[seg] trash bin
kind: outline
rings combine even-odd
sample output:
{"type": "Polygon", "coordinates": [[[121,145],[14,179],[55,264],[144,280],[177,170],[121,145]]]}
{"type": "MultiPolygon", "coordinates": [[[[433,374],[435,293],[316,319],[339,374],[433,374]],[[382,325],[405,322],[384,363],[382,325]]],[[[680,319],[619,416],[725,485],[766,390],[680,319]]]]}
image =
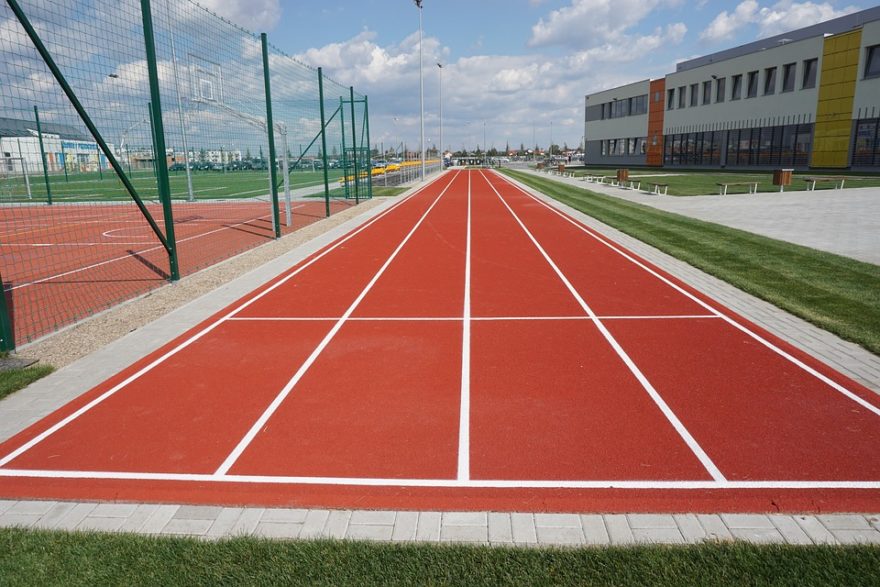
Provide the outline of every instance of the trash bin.
{"type": "Polygon", "coordinates": [[[617,169],[617,181],[620,183],[628,181],[628,169],[617,169]]]}
{"type": "Polygon", "coordinates": [[[773,171],[773,185],[780,187],[780,192],[784,191],[784,187],[791,185],[793,169],[778,169],[773,171]]]}
{"type": "Polygon", "coordinates": [[[566,168],[565,164],[558,164],[557,171],[560,173],[564,173],[566,168]]]}

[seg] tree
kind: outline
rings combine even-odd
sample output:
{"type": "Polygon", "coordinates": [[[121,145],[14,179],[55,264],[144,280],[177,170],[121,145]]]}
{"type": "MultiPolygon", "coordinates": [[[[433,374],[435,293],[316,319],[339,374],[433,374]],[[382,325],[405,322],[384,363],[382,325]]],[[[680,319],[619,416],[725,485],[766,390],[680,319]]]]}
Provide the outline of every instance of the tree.
{"type": "Polygon", "coordinates": [[[245,159],[249,161],[253,158],[252,157],[249,147],[246,149],[245,159]]]}

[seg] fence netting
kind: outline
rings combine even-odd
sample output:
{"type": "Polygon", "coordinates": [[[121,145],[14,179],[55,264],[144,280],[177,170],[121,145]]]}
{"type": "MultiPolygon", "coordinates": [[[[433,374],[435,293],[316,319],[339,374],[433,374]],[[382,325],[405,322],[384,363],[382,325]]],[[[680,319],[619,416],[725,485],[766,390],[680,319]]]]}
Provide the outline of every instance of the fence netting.
{"type": "Polygon", "coordinates": [[[160,104],[152,103],[141,2],[137,0],[17,0],[18,5],[76,97],[70,100],[9,3],[0,4],[0,221],[0,273],[15,342],[20,345],[166,283],[172,274],[168,248],[175,248],[183,276],[276,238],[276,211],[281,235],[371,197],[368,109],[366,98],[329,78],[322,79],[326,125],[322,125],[318,72],[267,44],[276,159],[271,159],[262,38],[188,0],[150,0],[160,104]],[[158,181],[162,166],[168,171],[171,202],[163,209],[158,181]],[[78,101],[110,151],[105,154],[73,104],[78,101]],[[165,246],[167,207],[171,210],[175,239],[165,246]],[[157,153],[156,119],[160,111],[165,150],[157,153]],[[273,187],[278,196],[278,211],[273,209],[273,187]],[[278,169],[274,187],[269,168],[278,169]]]}

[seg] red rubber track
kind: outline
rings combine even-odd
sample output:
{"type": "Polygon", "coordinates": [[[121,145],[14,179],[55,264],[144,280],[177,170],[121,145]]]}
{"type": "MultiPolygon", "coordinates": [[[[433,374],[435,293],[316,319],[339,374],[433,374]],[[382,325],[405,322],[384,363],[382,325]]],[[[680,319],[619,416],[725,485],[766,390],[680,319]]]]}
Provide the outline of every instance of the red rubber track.
{"type": "Polygon", "coordinates": [[[876,395],[726,309],[491,172],[450,172],[358,230],[332,244],[238,302],[0,446],[0,497],[161,501],[217,504],[549,511],[876,511],[880,505],[880,419],[876,395]],[[89,407],[56,431],[51,427],[89,407]],[[829,381],[854,395],[847,397],[829,381]]]}

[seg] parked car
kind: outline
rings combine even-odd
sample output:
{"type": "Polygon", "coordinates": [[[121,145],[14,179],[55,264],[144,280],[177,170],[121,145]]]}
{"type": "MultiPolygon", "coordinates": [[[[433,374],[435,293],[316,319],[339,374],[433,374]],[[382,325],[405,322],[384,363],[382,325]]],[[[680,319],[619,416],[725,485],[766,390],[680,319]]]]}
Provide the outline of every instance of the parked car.
{"type": "Polygon", "coordinates": [[[169,172],[173,172],[184,171],[186,170],[186,165],[183,163],[173,163],[168,169],[169,172]]]}

